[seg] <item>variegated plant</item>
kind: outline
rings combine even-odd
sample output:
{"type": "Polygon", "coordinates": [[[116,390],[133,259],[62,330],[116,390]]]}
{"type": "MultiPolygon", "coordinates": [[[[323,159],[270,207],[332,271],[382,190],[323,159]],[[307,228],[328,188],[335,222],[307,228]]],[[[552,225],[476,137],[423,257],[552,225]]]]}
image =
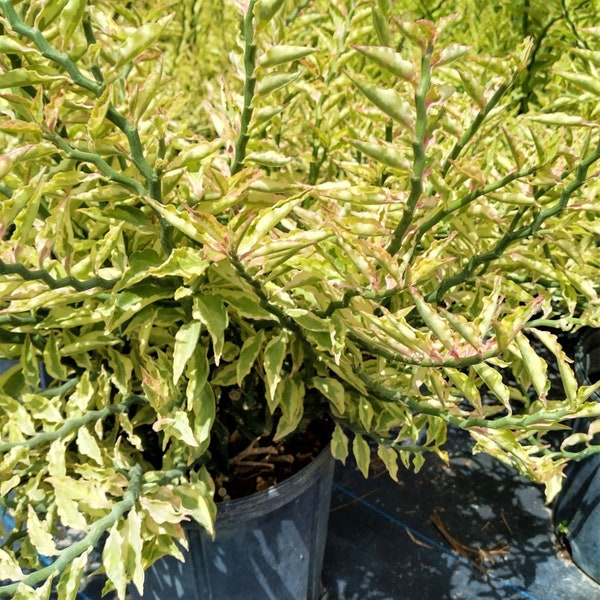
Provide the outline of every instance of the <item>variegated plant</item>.
{"type": "Polygon", "coordinates": [[[104,570],[121,599],[128,580],[143,588],[143,569],[185,539],[181,523],[191,518],[213,532],[213,482],[227,463],[218,460],[232,435],[281,440],[302,431],[310,420],[331,420],[333,454],[343,461],[351,451],[367,475],[373,444],[394,479],[400,463],[419,469],[428,451],[443,456],[447,425],[464,428],[476,439],[476,451],[486,451],[546,486],[549,498],[557,491],[566,462],[599,451],[587,434],[567,434],[573,418],[600,416],[591,388],[579,387],[555,332],[598,323],[599,97],[600,34],[587,3],[572,9],[566,0],[526,1],[524,10],[492,12],[473,29],[467,0],[438,4],[359,0],[198,0],[122,3],[115,0],[0,1],[0,356],[19,362],[0,377],[0,496],[9,530],[0,550],[0,597],[47,598],[55,583],[59,599],[74,599],[91,548],[102,539],[104,570]],[[552,391],[540,344],[556,362],[563,382],[552,391]],[[61,551],[56,538],[65,527],[83,531],[80,541],[61,551]],[[560,447],[546,438],[556,430],[566,432],[560,447]],[[52,383],[42,388],[39,370],[45,369],[52,383]]]}

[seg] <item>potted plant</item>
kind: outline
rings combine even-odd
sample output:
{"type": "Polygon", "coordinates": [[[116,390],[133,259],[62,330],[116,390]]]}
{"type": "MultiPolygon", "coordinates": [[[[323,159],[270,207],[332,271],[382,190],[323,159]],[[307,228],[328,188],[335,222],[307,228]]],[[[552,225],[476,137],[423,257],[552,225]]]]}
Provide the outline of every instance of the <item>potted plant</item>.
{"type": "MultiPolygon", "coordinates": [[[[365,476],[374,451],[395,479],[400,464],[418,469],[429,452],[442,456],[447,426],[464,428],[476,439],[475,450],[489,452],[556,494],[566,462],[598,450],[574,433],[555,448],[546,437],[580,417],[598,417],[600,409],[590,398],[596,386],[578,387],[569,362],[551,330],[597,324],[596,172],[600,148],[594,117],[600,85],[594,75],[595,53],[572,42],[525,112],[522,83],[537,61],[535,42],[527,37],[501,58],[480,54],[453,40],[453,17],[425,21],[384,1],[288,2],[284,1],[141,3],[63,1],[44,4],[0,0],[1,94],[0,221],[0,358],[20,361],[0,377],[1,495],[12,525],[0,552],[0,597],[47,597],[56,582],[60,598],[75,598],[90,548],[100,544],[107,581],[123,599],[129,580],[142,593],[145,570],[164,555],[181,556],[189,520],[213,535],[218,501],[277,484],[279,463],[291,462],[293,471],[330,442],[331,455],[343,461],[351,452],[365,476]],[[547,365],[531,341],[535,337],[556,360],[563,381],[559,398],[550,397],[547,365]],[[66,549],[56,547],[64,528],[81,530],[82,538],[66,549]],[[51,379],[47,387],[40,386],[41,363],[51,379]]],[[[587,44],[598,31],[577,27],[569,14],[564,26],[587,44]]]]}

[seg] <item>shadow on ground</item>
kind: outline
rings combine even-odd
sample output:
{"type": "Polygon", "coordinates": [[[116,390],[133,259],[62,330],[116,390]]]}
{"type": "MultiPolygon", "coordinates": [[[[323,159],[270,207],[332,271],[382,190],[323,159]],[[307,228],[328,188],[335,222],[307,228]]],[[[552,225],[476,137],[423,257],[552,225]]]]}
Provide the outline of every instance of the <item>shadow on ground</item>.
{"type": "Polygon", "coordinates": [[[448,445],[451,460],[448,466],[437,459],[430,459],[419,473],[401,472],[399,484],[394,483],[383,473],[365,481],[353,465],[338,468],[332,506],[324,578],[327,600],[441,600],[448,599],[507,600],[527,598],[537,600],[600,600],[600,587],[574,566],[553,536],[550,510],[545,506],[542,490],[516,475],[512,470],[484,455],[472,456],[470,439],[462,432],[453,432],[448,445]]]}

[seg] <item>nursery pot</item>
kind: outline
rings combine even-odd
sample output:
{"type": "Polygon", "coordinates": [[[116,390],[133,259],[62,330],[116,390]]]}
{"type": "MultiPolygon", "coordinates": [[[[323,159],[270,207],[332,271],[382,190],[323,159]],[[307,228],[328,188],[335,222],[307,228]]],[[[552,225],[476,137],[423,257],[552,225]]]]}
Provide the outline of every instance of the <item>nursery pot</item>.
{"type": "MultiPolygon", "coordinates": [[[[595,454],[579,462],[574,462],[567,467],[563,486],[554,506],[554,522],[559,534],[567,542],[574,562],[577,566],[595,581],[600,582],[600,454],[595,454]]],[[[575,354],[575,371],[580,384],[589,385],[600,379],[600,330],[591,330],[578,341],[575,354]]],[[[574,429],[579,432],[586,432],[589,424],[589,418],[575,422],[574,429]]],[[[594,393],[593,398],[600,402],[600,394],[594,393]]],[[[600,444],[599,433],[593,443],[600,444]]]]}
{"type": "Polygon", "coordinates": [[[290,478],[264,491],[239,499],[219,503],[216,524],[216,536],[214,541],[196,524],[185,524],[190,551],[184,551],[185,563],[171,557],[166,557],[156,562],[146,573],[143,597],[132,587],[133,600],[317,600],[321,593],[321,577],[334,468],[334,462],[328,447],[312,462],[290,478]]]}

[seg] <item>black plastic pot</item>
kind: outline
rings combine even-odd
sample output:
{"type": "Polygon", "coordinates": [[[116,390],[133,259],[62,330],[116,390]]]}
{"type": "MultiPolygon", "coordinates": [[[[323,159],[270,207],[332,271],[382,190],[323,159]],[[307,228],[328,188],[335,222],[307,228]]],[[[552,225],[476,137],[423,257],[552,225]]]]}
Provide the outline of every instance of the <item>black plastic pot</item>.
{"type": "Polygon", "coordinates": [[[214,542],[198,525],[187,526],[186,531],[190,549],[184,552],[185,564],[169,556],[158,561],[147,571],[143,597],[132,586],[131,593],[134,600],[317,600],[321,593],[321,576],[333,477],[334,461],[327,447],[314,461],[292,477],[269,489],[241,499],[219,503],[216,525],[216,538],[214,542]]]}
{"type": "MultiPolygon", "coordinates": [[[[600,454],[595,454],[579,462],[570,464],[565,471],[566,477],[561,491],[554,505],[554,522],[558,533],[569,547],[573,561],[577,566],[595,581],[600,582],[600,454]]],[[[600,379],[600,330],[592,330],[584,335],[577,344],[575,358],[575,371],[580,384],[588,385],[600,379]]],[[[587,431],[589,420],[583,420],[575,423],[574,430],[583,432],[587,431]]],[[[600,402],[600,395],[596,392],[592,397],[600,402]]],[[[595,438],[594,443],[600,444],[600,433],[595,438]]]]}

